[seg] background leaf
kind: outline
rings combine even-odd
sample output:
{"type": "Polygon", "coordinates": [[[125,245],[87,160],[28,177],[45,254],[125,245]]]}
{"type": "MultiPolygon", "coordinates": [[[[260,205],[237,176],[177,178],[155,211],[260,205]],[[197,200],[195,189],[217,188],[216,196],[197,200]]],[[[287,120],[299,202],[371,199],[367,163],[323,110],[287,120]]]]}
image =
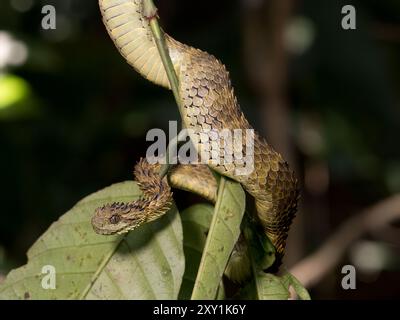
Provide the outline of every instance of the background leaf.
{"type": "Polygon", "coordinates": [[[256,287],[254,291],[257,296],[256,298],[260,300],[286,300],[290,298],[290,293],[289,288],[292,287],[295,291],[298,296],[301,300],[312,300],[308,292],[302,285],[293,275],[286,271],[282,276],[276,276],[272,274],[266,273],[260,270],[255,276],[255,281],[256,287]]]}
{"type": "Polygon", "coordinates": [[[191,299],[215,299],[220,282],[231,253],[235,244],[239,237],[241,231],[240,227],[245,209],[245,194],[240,184],[222,177],[219,186],[218,197],[205,247],[203,253],[191,299]]]}
{"type": "Polygon", "coordinates": [[[10,272],[5,281],[0,287],[0,299],[163,299],[177,299],[184,270],[184,257],[182,243],[182,232],[180,218],[176,208],[172,208],[166,215],[156,221],[145,225],[131,232],[126,236],[104,236],[95,234],[89,221],[95,209],[105,203],[116,201],[131,201],[138,198],[141,193],[136,183],[131,181],[116,184],[95,193],[85,198],[64,215],[47,230],[28,251],[28,264],[10,272]],[[56,289],[44,290],[41,285],[43,275],[41,271],[44,265],[54,266],[56,271],[56,289]]]}
{"type": "Polygon", "coordinates": [[[290,295],[287,286],[286,288],[281,278],[272,274],[263,272],[264,271],[259,271],[255,276],[256,289],[257,295],[259,300],[288,300],[290,295]]]}
{"type": "Polygon", "coordinates": [[[255,230],[254,231],[255,225],[246,220],[244,224],[244,233],[246,240],[250,245],[249,246],[250,259],[253,272],[253,281],[240,291],[239,296],[241,298],[247,299],[270,300],[286,300],[290,298],[290,293],[289,288],[293,287],[299,297],[303,300],[311,300],[310,296],[306,289],[301,284],[293,275],[286,271],[282,276],[278,276],[264,272],[265,269],[272,265],[275,259],[275,250],[272,244],[266,235],[255,230]]]}
{"type": "Polygon", "coordinates": [[[301,300],[311,300],[310,294],[309,294],[307,290],[299,281],[295,276],[288,272],[286,272],[282,279],[286,278],[289,286],[292,286],[298,296],[301,300]]]}

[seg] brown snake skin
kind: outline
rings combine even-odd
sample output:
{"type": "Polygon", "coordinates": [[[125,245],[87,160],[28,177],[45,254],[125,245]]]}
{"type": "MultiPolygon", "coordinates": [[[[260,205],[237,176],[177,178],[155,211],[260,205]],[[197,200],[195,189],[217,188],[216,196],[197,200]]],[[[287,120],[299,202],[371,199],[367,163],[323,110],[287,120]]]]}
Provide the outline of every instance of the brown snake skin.
{"type": "MultiPolygon", "coordinates": [[[[196,148],[200,154],[206,147],[204,135],[212,141],[219,141],[220,137],[215,134],[225,129],[252,129],[240,108],[231,85],[229,74],[223,64],[213,56],[205,52],[180,43],[166,35],[167,46],[180,83],[180,95],[183,101],[183,126],[193,130],[190,135],[192,141],[197,141],[196,148]]],[[[265,232],[277,250],[279,260],[283,255],[289,228],[297,210],[299,193],[295,176],[281,155],[272,149],[265,140],[256,133],[254,137],[254,156],[246,153],[245,133],[242,133],[242,141],[231,146],[224,143],[217,153],[222,160],[234,155],[239,161],[232,163],[215,163],[207,159],[207,165],[220,174],[240,182],[246,191],[254,197],[257,216],[265,232]],[[236,170],[244,167],[252,161],[255,169],[248,175],[238,175],[236,170]]],[[[125,58],[139,73],[156,84],[169,88],[169,83],[150,30],[149,23],[143,16],[142,0],[99,0],[100,8],[106,28],[118,49],[125,58]]],[[[141,167],[136,175],[144,192],[144,198],[130,204],[107,205],[97,210],[92,223],[97,232],[105,234],[126,232],[149,220],[155,219],[167,209],[172,195],[166,179],[162,181],[157,176],[158,169],[141,160],[136,168],[141,167]],[[143,211],[146,211],[150,218],[143,218],[143,211]]],[[[208,169],[202,169],[200,165],[194,167],[188,166],[180,173],[169,177],[171,185],[202,194],[210,200],[215,199],[216,186],[209,184],[213,177],[208,169]],[[193,179],[194,175],[201,178],[193,179]]]]}

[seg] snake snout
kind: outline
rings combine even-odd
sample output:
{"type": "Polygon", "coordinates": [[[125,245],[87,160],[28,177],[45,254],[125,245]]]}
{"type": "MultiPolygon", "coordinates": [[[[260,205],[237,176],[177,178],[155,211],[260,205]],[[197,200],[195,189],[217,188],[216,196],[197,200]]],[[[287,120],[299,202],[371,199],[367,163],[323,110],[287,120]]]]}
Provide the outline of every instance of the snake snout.
{"type": "Polygon", "coordinates": [[[116,220],[113,218],[113,214],[111,206],[107,204],[106,206],[100,207],[96,209],[94,215],[91,220],[92,225],[94,230],[96,233],[105,235],[112,234],[116,233],[118,231],[111,230],[110,227],[110,220],[116,220]]]}

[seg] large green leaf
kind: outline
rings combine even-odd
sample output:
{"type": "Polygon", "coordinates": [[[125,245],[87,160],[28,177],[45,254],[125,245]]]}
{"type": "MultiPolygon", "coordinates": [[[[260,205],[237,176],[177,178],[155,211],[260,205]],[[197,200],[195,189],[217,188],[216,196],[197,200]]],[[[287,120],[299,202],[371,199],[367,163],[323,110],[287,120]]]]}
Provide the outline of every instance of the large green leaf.
{"type": "MultiPolygon", "coordinates": [[[[311,300],[310,296],[308,292],[294,276],[287,272],[285,272],[282,276],[278,276],[258,270],[254,277],[254,293],[251,294],[258,300],[286,300],[290,298],[289,288],[292,287],[295,291],[300,299],[305,300],[311,300]]],[[[248,292],[244,291],[244,294],[249,294],[248,292]]]]}
{"type": "Polygon", "coordinates": [[[256,291],[256,295],[258,300],[288,300],[290,294],[288,288],[284,284],[280,278],[272,274],[263,272],[260,269],[255,276],[256,291]]]}
{"type": "Polygon", "coordinates": [[[130,201],[140,197],[140,191],[135,182],[122,182],[92,194],[81,201],[52,225],[38,240],[28,252],[28,264],[10,272],[5,281],[0,287],[0,299],[170,299],[177,299],[184,271],[184,258],[182,242],[182,232],[180,218],[176,208],[171,209],[166,215],[131,232],[126,236],[103,236],[93,233],[90,220],[95,208],[107,202],[120,201],[130,201]],[[46,276],[42,271],[43,266],[54,266],[56,273],[56,289],[43,289],[42,282],[46,276]]]}
{"type": "Polygon", "coordinates": [[[240,184],[231,180],[221,177],[219,186],[217,203],[216,203],[212,220],[202,257],[192,295],[192,299],[215,299],[216,297],[221,278],[223,274],[231,253],[237,240],[241,232],[240,227],[245,210],[245,194],[240,184]]]}
{"type": "Polygon", "coordinates": [[[186,264],[186,267],[181,288],[180,299],[190,299],[194,285],[203,250],[206,242],[208,232],[212,218],[214,207],[209,204],[197,204],[182,211],[181,216],[183,232],[183,241],[186,264]]]}
{"type": "Polygon", "coordinates": [[[248,299],[269,300],[286,300],[290,298],[290,293],[289,288],[292,286],[300,298],[304,300],[309,300],[310,297],[307,291],[293,275],[286,271],[282,276],[279,276],[264,272],[264,270],[273,264],[275,257],[275,250],[272,244],[267,237],[256,230],[254,226],[246,220],[244,231],[245,238],[249,245],[249,251],[253,275],[253,281],[241,291],[240,296],[242,298],[248,299]]]}
{"type": "Polygon", "coordinates": [[[300,282],[296,277],[287,271],[286,271],[284,275],[281,278],[285,286],[293,288],[297,295],[301,300],[311,300],[310,294],[307,290],[300,282]]]}

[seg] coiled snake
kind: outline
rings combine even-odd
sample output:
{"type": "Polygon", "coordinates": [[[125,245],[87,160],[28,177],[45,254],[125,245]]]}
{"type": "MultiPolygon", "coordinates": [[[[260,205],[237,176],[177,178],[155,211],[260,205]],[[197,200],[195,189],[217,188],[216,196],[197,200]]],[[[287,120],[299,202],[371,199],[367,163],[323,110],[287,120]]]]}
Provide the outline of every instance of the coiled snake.
{"type": "MultiPolygon", "coordinates": [[[[166,42],[173,65],[179,80],[179,88],[183,106],[183,126],[192,130],[190,138],[198,142],[196,148],[199,153],[206,146],[202,142],[202,135],[223,130],[252,129],[240,108],[231,85],[229,74],[223,64],[213,56],[205,52],[180,43],[166,35],[166,42]]],[[[220,174],[240,182],[244,188],[255,200],[255,207],[259,222],[276,249],[278,259],[282,258],[289,229],[296,212],[299,193],[295,176],[280,154],[273,150],[264,139],[255,132],[254,139],[254,153],[250,158],[246,158],[244,142],[233,146],[233,150],[227,147],[220,152],[221,157],[234,154],[244,161],[233,163],[216,163],[208,161],[208,166],[220,174]],[[237,175],[237,169],[246,165],[246,161],[254,161],[254,171],[245,175],[237,175]]],[[[169,180],[158,175],[160,165],[150,165],[146,160],[142,160],[135,166],[135,175],[143,194],[141,199],[128,203],[117,203],[109,204],[97,209],[91,222],[96,232],[102,234],[124,233],[137,227],[146,221],[154,220],[168,210],[172,200],[170,185],[201,194],[210,201],[215,201],[217,188],[215,179],[206,165],[177,165],[169,175],[169,180]]],[[[104,23],[117,48],[130,65],[145,78],[163,87],[170,88],[170,84],[151,32],[148,19],[143,15],[143,0],[99,0],[100,7],[104,23]]]]}

